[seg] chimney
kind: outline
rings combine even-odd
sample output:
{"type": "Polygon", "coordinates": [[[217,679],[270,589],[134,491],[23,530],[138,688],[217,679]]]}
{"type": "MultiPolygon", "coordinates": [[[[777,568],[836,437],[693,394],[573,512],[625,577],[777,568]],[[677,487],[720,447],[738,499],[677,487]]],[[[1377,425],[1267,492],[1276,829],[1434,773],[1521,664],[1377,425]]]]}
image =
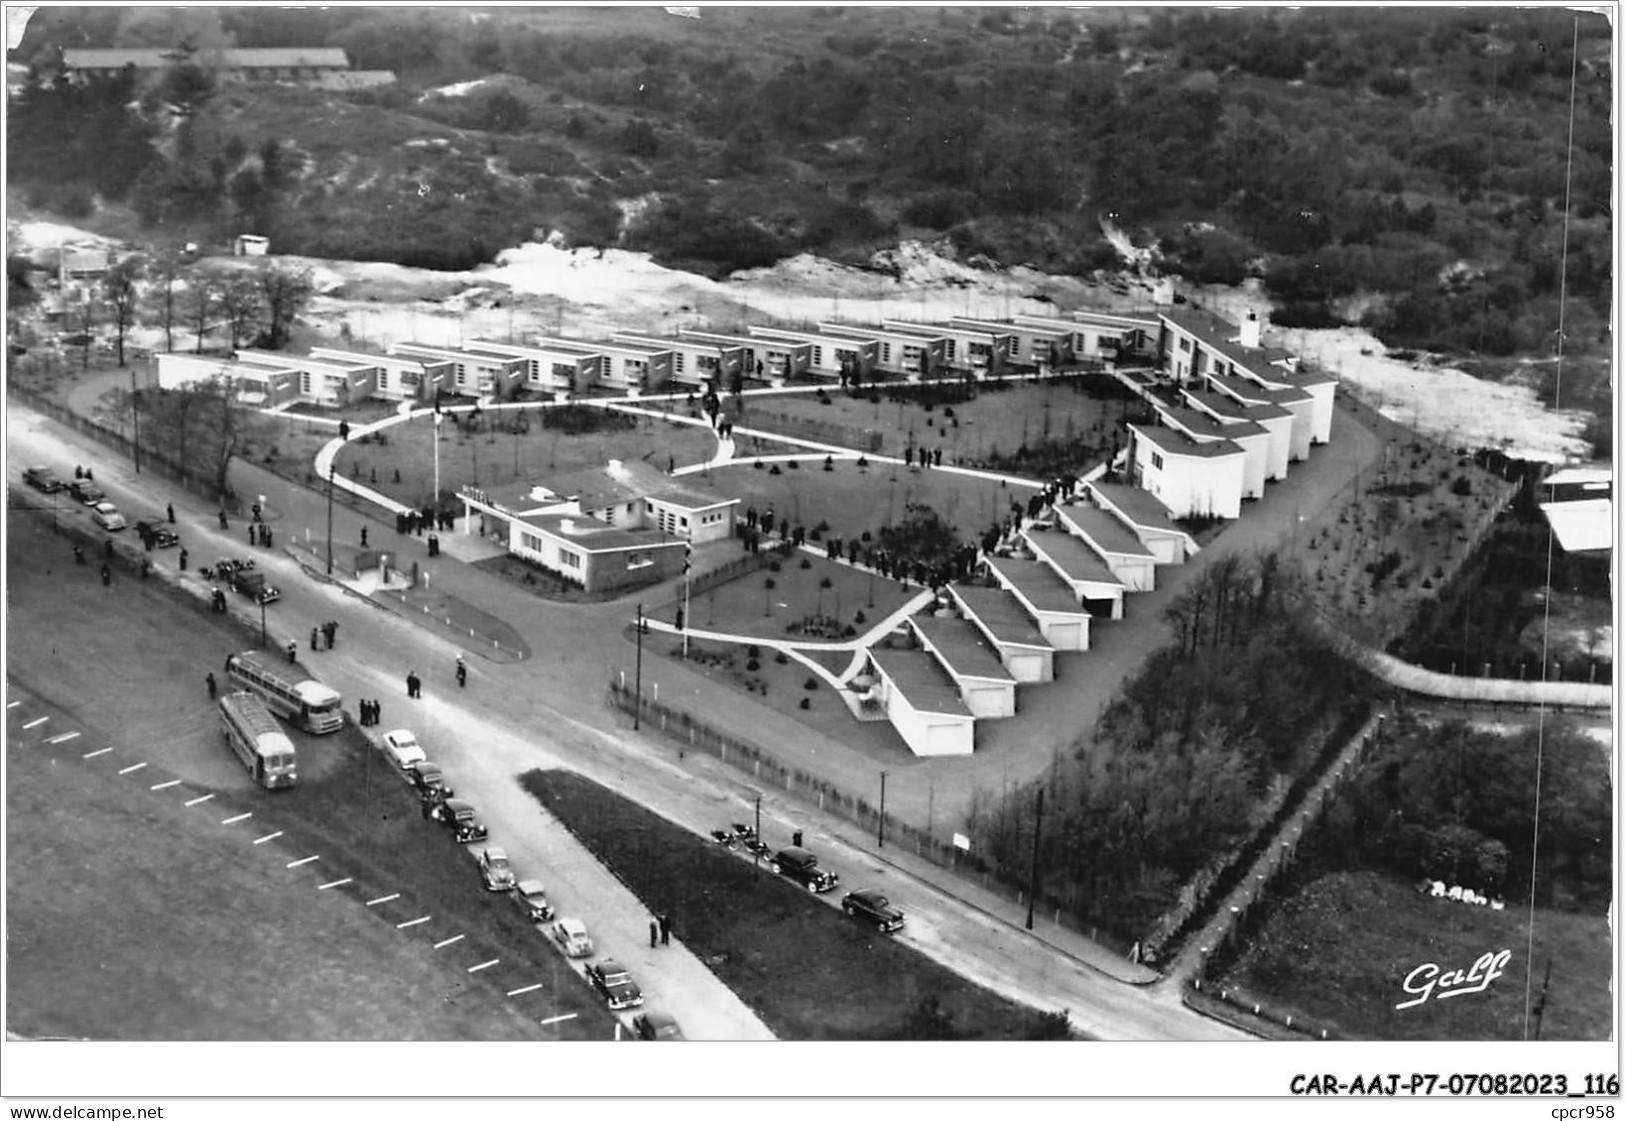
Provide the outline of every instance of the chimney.
{"type": "Polygon", "coordinates": [[[1246,318],[1241,324],[1239,340],[1241,346],[1248,348],[1259,348],[1261,344],[1261,323],[1254,312],[1249,311],[1246,318]]]}

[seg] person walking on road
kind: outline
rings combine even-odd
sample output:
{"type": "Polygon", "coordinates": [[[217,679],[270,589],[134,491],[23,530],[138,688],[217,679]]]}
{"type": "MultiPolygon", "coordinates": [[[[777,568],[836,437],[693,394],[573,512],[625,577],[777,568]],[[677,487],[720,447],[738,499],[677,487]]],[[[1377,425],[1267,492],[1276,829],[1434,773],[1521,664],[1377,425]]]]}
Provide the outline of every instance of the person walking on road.
{"type": "Polygon", "coordinates": [[[310,648],[313,652],[319,650],[319,639],[320,633],[318,628],[313,627],[310,633],[310,648]]]}
{"type": "Polygon", "coordinates": [[[257,525],[251,523],[248,527],[248,543],[252,546],[258,544],[257,525]]]}
{"type": "Polygon", "coordinates": [[[206,676],[206,685],[209,698],[212,700],[216,699],[218,686],[214,674],[210,671],[206,676]]]}
{"type": "Polygon", "coordinates": [[[326,648],[330,650],[334,647],[335,643],[336,633],[339,628],[337,621],[329,621],[321,625],[321,629],[326,641],[326,648]]]}
{"type": "Polygon", "coordinates": [[[110,587],[111,583],[111,568],[105,563],[101,566],[100,573],[102,582],[105,587],[110,587]]]}
{"type": "Polygon", "coordinates": [[[220,529],[224,531],[229,529],[229,525],[228,516],[223,508],[218,513],[218,517],[220,529]]]}
{"type": "Polygon", "coordinates": [[[186,571],[188,566],[189,554],[187,550],[183,548],[178,552],[178,561],[180,571],[186,571]]]}
{"type": "Polygon", "coordinates": [[[461,655],[458,655],[456,660],[455,673],[456,678],[459,688],[465,687],[467,676],[467,667],[461,655]]]}
{"type": "Polygon", "coordinates": [[[286,649],[287,658],[290,663],[297,663],[297,646],[296,642],[290,640],[287,644],[286,649]]]}
{"type": "Polygon", "coordinates": [[[364,550],[368,545],[368,532],[367,527],[363,526],[360,531],[360,545],[364,550]]]}
{"type": "Polygon", "coordinates": [[[166,505],[167,519],[170,524],[176,524],[176,518],[174,508],[172,502],[166,505]]]}
{"type": "Polygon", "coordinates": [[[408,673],[406,680],[406,685],[409,698],[416,699],[420,698],[421,681],[416,674],[414,669],[408,673]]]}
{"type": "Polygon", "coordinates": [[[670,942],[671,930],[671,919],[669,915],[661,914],[658,920],[660,940],[662,946],[668,946],[670,942]]]}
{"type": "Polygon", "coordinates": [[[657,921],[651,920],[649,924],[649,931],[650,947],[655,948],[658,943],[659,929],[657,921]]]}

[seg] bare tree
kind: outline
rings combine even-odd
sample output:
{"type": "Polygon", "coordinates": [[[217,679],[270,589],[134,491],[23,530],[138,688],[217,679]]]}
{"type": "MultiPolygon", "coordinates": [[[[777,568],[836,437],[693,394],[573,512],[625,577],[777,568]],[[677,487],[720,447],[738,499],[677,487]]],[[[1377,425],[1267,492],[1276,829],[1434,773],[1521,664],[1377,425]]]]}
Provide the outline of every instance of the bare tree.
{"type": "Polygon", "coordinates": [[[141,258],[129,258],[112,266],[102,281],[103,290],[112,313],[116,334],[117,360],[120,367],[125,367],[125,342],[129,329],[134,325],[139,308],[140,295],[136,282],[144,275],[145,263],[141,258]]]}
{"type": "Polygon", "coordinates": [[[260,286],[256,278],[248,276],[237,276],[228,281],[219,291],[219,302],[226,315],[230,330],[231,348],[236,351],[245,335],[249,333],[262,311],[260,286]]]}
{"type": "Polygon", "coordinates": [[[293,320],[308,303],[314,291],[311,269],[295,268],[278,264],[267,267],[259,273],[259,290],[268,319],[269,346],[274,349],[286,343],[293,320]]]}
{"type": "Polygon", "coordinates": [[[172,249],[164,249],[154,256],[148,273],[156,280],[159,307],[165,336],[165,352],[173,352],[173,330],[176,319],[176,291],[184,276],[184,266],[181,256],[172,249]]]}
{"type": "Polygon", "coordinates": [[[187,277],[186,299],[183,305],[187,322],[195,334],[195,350],[201,352],[205,335],[209,327],[209,321],[219,307],[219,292],[213,280],[200,272],[192,270],[187,277]]]}

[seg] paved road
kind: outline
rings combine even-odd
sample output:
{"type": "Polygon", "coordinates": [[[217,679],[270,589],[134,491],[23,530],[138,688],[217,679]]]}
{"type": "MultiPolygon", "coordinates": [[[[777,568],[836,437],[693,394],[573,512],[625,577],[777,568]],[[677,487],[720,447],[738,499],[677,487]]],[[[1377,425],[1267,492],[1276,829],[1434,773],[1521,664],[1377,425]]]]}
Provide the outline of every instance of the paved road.
{"type": "MultiPolygon", "coordinates": [[[[493,842],[507,846],[520,872],[541,868],[562,912],[578,910],[601,930],[606,951],[619,954],[647,985],[652,1006],[670,1009],[697,1038],[761,1038],[764,1031],[730,993],[680,947],[648,953],[646,912],[620,890],[588,854],[580,853],[511,778],[530,767],[563,765],[614,788],[699,832],[744,816],[751,799],[743,776],[701,756],[681,758],[662,740],[629,734],[604,704],[605,683],[625,659],[621,604],[569,607],[528,597],[448,557],[420,558],[442,588],[451,580],[470,602],[491,604],[532,640],[537,656],[523,663],[500,665],[474,657],[467,691],[457,691],[451,672],[457,649],[439,636],[332,586],[304,578],[290,559],[258,551],[260,563],[285,588],[285,601],[272,607],[272,625],[302,636],[318,620],[341,619],[338,649],[314,656],[317,671],[350,698],[382,698],[384,727],[411,725],[491,821],[493,842]],[[426,681],[423,701],[408,702],[401,679],[414,668],[426,681]]],[[[1039,1009],[1066,1008],[1080,1030],[1111,1039],[1236,1039],[1241,1034],[1089,967],[1092,943],[1052,927],[1038,938],[1019,929],[1019,910],[987,896],[967,907],[977,894],[967,886],[950,897],[904,871],[911,862],[887,849],[884,863],[865,852],[868,840],[838,821],[817,825],[806,806],[770,798],[764,803],[770,840],[802,827],[848,883],[875,883],[890,890],[912,916],[906,939],[958,971],[1039,1009]]],[[[184,536],[241,554],[237,533],[221,534],[212,514],[172,487],[111,461],[103,451],[24,410],[13,409],[11,440],[17,462],[96,462],[105,490],[140,513],[174,500],[184,536]]],[[[247,464],[235,464],[233,481],[241,493],[269,494],[280,530],[324,525],[325,501],[247,464]]],[[[732,716],[768,742],[807,742],[805,727],[708,689],[705,703],[755,710],[732,716]]],[[[377,541],[394,540],[393,530],[342,508],[335,512],[335,533],[353,541],[366,523],[377,541]]],[[[678,668],[661,670],[667,697],[686,686],[697,699],[700,681],[678,668]]],[[[405,549],[422,549],[417,539],[403,539],[405,549]]]]}

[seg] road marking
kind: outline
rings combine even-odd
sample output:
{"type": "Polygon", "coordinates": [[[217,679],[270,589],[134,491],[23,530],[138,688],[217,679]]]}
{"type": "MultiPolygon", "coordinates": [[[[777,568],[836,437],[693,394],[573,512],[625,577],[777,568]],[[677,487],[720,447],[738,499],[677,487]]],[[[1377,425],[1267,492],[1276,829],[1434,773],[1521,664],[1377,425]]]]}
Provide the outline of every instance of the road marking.
{"type": "Polygon", "coordinates": [[[319,855],[312,855],[286,864],[286,868],[294,868],[319,860],[319,855]]]}
{"type": "Polygon", "coordinates": [[[567,1013],[540,1020],[539,1023],[543,1025],[549,1025],[565,1021],[571,1020],[577,1017],[578,1013],[567,1013]]]}
{"type": "Polygon", "coordinates": [[[471,973],[478,972],[499,964],[501,959],[492,959],[467,968],[466,972],[471,973]]]}
{"type": "Polygon", "coordinates": [[[148,764],[145,762],[140,762],[119,770],[117,773],[121,775],[130,773],[145,768],[148,764]]]}
{"type": "Polygon", "coordinates": [[[430,921],[432,916],[425,915],[421,917],[396,924],[397,929],[403,929],[418,925],[430,921]]]}
{"type": "Polygon", "coordinates": [[[49,717],[47,716],[42,716],[27,724],[23,725],[23,730],[29,730],[48,721],[49,717]]]}
{"type": "Polygon", "coordinates": [[[463,934],[459,934],[443,940],[434,944],[432,948],[437,949],[453,944],[463,939],[466,936],[463,934]]]}
{"type": "Polygon", "coordinates": [[[539,990],[543,987],[542,983],[536,983],[506,992],[508,997],[513,997],[534,991],[539,990]]]}
{"type": "Polygon", "coordinates": [[[283,835],[283,831],[279,830],[256,839],[252,843],[255,845],[263,844],[283,835]]]}
{"type": "Polygon", "coordinates": [[[156,791],[166,789],[180,784],[184,780],[176,779],[172,779],[149,787],[149,790],[156,791]]]}
{"type": "Polygon", "coordinates": [[[219,824],[224,825],[233,824],[247,819],[253,816],[252,812],[245,812],[222,820],[219,824]]]}
{"type": "Polygon", "coordinates": [[[369,907],[379,904],[395,900],[401,897],[399,893],[394,893],[368,901],[365,905],[369,907]]]}
{"type": "Polygon", "coordinates": [[[352,882],[351,878],[347,877],[319,885],[318,890],[326,890],[352,882]]]}
{"type": "Polygon", "coordinates": [[[12,701],[7,704],[8,709],[14,708],[19,706],[23,703],[20,701],[12,701]]]}
{"type": "Polygon", "coordinates": [[[183,805],[188,807],[202,803],[213,799],[215,795],[212,792],[187,801],[183,805]]]}
{"type": "Polygon", "coordinates": [[[110,746],[109,746],[83,754],[82,757],[87,759],[111,752],[114,749],[110,746]]]}
{"type": "Polygon", "coordinates": [[[47,739],[45,742],[52,745],[66,742],[79,737],[80,733],[76,731],[61,734],[47,739]]]}

